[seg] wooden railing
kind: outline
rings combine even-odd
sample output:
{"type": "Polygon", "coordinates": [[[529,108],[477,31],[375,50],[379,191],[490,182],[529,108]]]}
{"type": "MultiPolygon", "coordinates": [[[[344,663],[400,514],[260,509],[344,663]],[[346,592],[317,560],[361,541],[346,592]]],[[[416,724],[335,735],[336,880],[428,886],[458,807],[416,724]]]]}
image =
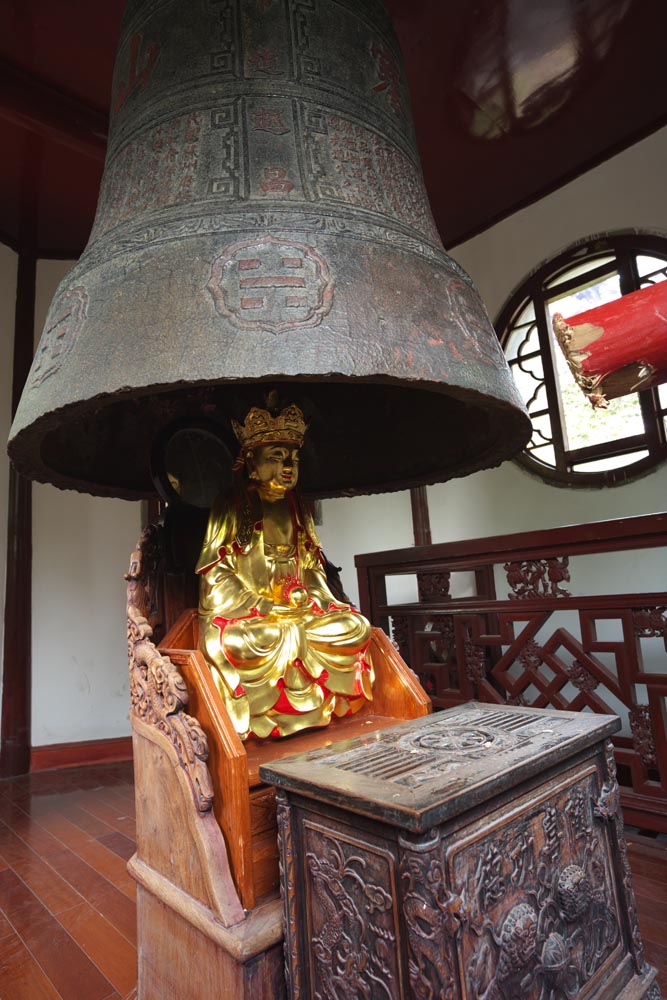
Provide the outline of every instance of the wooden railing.
{"type": "Polygon", "coordinates": [[[620,715],[624,725],[615,745],[626,823],[667,832],[667,514],[661,514],[450,543],[416,547],[356,556],[361,609],[373,623],[388,631],[439,710],[470,700],[620,715]],[[652,553],[651,565],[664,567],[660,589],[643,591],[643,583],[632,592],[608,592],[627,589],[630,567],[641,580],[642,552],[662,547],[665,554],[652,553]],[[594,594],[577,594],[577,576],[585,577],[587,588],[605,553],[628,552],[622,568],[600,569],[594,594]],[[391,596],[401,584],[415,586],[415,599],[391,596]],[[587,556],[573,567],[569,559],[587,556]]]}

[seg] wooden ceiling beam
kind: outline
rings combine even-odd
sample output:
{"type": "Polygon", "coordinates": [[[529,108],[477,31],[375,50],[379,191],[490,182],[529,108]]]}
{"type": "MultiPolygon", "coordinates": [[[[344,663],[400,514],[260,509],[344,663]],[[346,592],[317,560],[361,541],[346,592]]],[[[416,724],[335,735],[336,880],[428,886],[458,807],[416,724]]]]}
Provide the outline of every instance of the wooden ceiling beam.
{"type": "Polygon", "coordinates": [[[104,161],[108,128],[108,116],[76,98],[61,92],[47,83],[21,69],[8,61],[0,59],[0,117],[43,137],[57,142],[93,159],[104,161]]]}

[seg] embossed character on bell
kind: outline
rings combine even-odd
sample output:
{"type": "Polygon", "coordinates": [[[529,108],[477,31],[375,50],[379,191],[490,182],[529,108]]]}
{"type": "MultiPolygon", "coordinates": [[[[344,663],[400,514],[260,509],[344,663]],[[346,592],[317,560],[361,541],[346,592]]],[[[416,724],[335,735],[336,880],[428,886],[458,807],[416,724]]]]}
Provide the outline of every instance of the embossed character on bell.
{"type": "Polygon", "coordinates": [[[242,448],[235,466],[233,493],[219,499],[212,509],[197,569],[201,577],[199,613],[201,646],[226,707],[241,738],[287,736],[302,729],[327,725],[333,715],[342,716],[355,712],[372,697],[373,669],[367,654],[371,625],[357,610],[337,600],[328,585],[321,548],[311,516],[295,489],[298,480],[299,454],[307,428],[300,408],[293,404],[278,412],[253,406],[242,424],[232,423],[242,448]]]}
{"type": "Polygon", "coordinates": [[[334,285],[326,261],[312,247],[267,235],[259,239],[243,242],[230,247],[214,261],[209,282],[207,286],[213,297],[217,311],[240,329],[265,331],[276,334],[299,327],[317,326],[331,309],[334,291],[334,285]]]}

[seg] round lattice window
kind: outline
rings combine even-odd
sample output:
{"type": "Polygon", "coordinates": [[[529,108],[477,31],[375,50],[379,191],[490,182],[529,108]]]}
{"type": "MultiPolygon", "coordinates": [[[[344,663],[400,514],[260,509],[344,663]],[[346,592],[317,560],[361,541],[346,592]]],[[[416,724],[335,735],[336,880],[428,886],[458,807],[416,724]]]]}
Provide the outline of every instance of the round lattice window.
{"type": "Polygon", "coordinates": [[[553,334],[552,320],[555,313],[571,316],[667,278],[667,238],[646,234],[599,236],[573,246],[546,263],[528,277],[503,308],[496,327],[511,368],[533,422],[533,436],[518,461],[547,480],[563,485],[602,486],[624,482],[641,474],[667,458],[667,384],[612,400],[608,408],[594,410],[576,384],[553,334]]]}

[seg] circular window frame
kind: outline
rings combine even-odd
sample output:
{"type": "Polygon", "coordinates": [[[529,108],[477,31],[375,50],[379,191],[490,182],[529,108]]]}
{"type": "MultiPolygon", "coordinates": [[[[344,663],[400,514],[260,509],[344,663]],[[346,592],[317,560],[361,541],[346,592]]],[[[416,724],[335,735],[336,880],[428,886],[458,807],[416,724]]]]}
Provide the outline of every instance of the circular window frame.
{"type": "MultiPolygon", "coordinates": [[[[554,281],[588,257],[592,259],[615,255],[622,294],[627,294],[641,287],[635,261],[639,255],[654,256],[664,260],[667,269],[667,235],[651,232],[632,231],[591,236],[572,244],[534,269],[514,290],[500,311],[495,326],[502,348],[506,352],[508,341],[518,327],[517,321],[532,302],[542,361],[548,409],[551,422],[556,465],[551,466],[535,458],[525,449],[513,460],[532,474],[553,485],[568,487],[600,488],[620,485],[640,478],[667,461],[667,408],[660,402],[658,386],[638,392],[644,427],[643,434],[570,451],[566,449],[564,427],[550,346],[545,360],[545,346],[553,343],[546,306],[554,290],[554,281]],[[591,461],[632,452],[648,450],[648,455],[627,465],[608,470],[574,471],[571,465],[581,462],[583,452],[591,461]]],[[[595,268],[591,268],[590,276],[595,276],[595,268]]]]}

